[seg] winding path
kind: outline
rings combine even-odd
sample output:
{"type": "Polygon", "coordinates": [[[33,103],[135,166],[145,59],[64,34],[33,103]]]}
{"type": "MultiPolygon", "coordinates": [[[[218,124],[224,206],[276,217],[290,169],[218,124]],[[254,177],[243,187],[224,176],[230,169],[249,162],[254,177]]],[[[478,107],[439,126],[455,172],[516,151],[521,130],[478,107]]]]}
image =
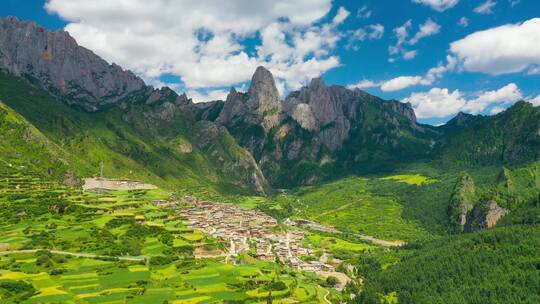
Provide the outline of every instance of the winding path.
{"type": "Polygon", "coordinates": [[[98,259],[102,258],[103,259],[115,259],[127,261],[145,261],[149,259],[149,257],[143,256],[138,257],[132,256],[110,256],[100,255],[88,253],[78,253],[63,251],[56,250],[36,249],[28,249],[24,250],[16,250],[4,251],[0,252],[0,256],[21,253],[36,253],[40,251],[47,251],[53,254],[66,255],[83,258],[98,259]]]}
{"type": "Polygon", "coordinates": [[[332,304],[328,299],[329,298],[327,298],[330,293],[331,292],[327,289],[326,288],[326,293],[323,298],[327,303],[332,304]]]}

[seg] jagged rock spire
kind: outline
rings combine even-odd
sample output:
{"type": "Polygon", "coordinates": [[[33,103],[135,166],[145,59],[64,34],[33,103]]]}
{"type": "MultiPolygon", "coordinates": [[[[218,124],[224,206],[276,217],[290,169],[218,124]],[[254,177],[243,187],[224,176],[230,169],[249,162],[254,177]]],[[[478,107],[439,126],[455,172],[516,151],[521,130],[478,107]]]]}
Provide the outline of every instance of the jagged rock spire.
{"type": "Polygon", "coordinates": [[[267,69],[265,67],[259,66],[256,70],[252,78],[250,87],[248,93],[248,98],[247,105],[250,118],[253,122],[261,124],[265,131],[267,132],[279,123],[279,115],[281,112],[281,105],[280,96],[276,86],[274,78],[271,72],[267,69]]]}

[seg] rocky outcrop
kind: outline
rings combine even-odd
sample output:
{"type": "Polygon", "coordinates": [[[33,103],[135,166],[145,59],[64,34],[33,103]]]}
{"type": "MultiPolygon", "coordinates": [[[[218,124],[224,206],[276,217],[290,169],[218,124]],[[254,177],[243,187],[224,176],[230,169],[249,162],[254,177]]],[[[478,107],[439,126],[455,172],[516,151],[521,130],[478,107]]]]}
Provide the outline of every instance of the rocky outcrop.
{"type": "Polygon", "coordinates": [[[76,41],[65,31],[50,31],[39,26],[35,22],[21,21],[14,17],[0,18],[0,68],[14,75],[26,78],[33,84],[48,91],[70,105],[76,106],[88,111],[96,111],[110,104],[114,104],[133,96],[142,91],[148,90],[143,81],[132,73],[124,70],[116,64],[109,64],[91,51],[78,45],[76,41]]]}
{"type": "Polygon", "coordinates": [[[476,198],[476,190],[474,182],[472,178],[469,174],[465,173],[464,172],[457,182],[452,193],[450,200],[448,212],[450,217],[451,224],[457,232],[463,232],[468,221],[467,217],[469,213],[473,208],[476,198]]]}
{"type": "Polygon", "coordinates": [[[238,93],[235,88],[231,88],[221,111],[218,118],[218,122],[224,125],[231,125],[235,119],[240,119],[245,116],[247,110],[245,102],[246,97],[245,94],[238,93]]]}
{"type": "Polygon", "coordinates": [[[146,100],[145,104],[154,104],[158,103],[169,102],[173,103],[178,106],[187,106],[192,104],[192,99],[188,98],[185,93],[179,95],[174,91],[168,87],[163,87],[159,89],[152,89],[146,100]]]}
{"type": "Polygon", "coordinates": [[[489,229],[495,226],[509,211],[507,209],[500,207],[495,201],[491,200],[485,202],[479,203],[474,206],[467,218],[467,222],[465,228],[465,232],[471,232],[481,230],[489,229]]]}
{"type": "Polygon", "coordinates": [[[302,128],[309,131],[314,131],[318,128],[318,124],[310,106],[305,103],[301,103],[294,105],[292,112],[292,117],[295,121],[299,123],[302,128]]]}
{"type": "Polygon", "coordinates": [[[322,78],[314,78],[311,82],[309,86],[302,89],[298,97],[301,100],[306,102],[311,108],[319,126],[324,126],[335,121],[338,116],[342,115],[338,105],[338,101],[331,95],[322,78]]]}
{"type": "MultiPolygon", "coordinates": [[[[334,166],[341,171],[345,162],[350,162],[348,168],[354,169],[359,162],[366,162],[376,154],[386,158],[394,153],[408,155],[412,148],[421,156],[430,152],[431,144],[430,137],[436,136],[437,132],[417,123],[412,106],[396,101],[386,101],[359,90],[350,90],[342,86],[327,86],[322,78],[314,78],[309,85],[291,93],[281,102],[271,73],[263,67],[258,67],[253,76],[249,92],[243,93],[231,90],[216,121],[225,126],[241,145],[250,151],[267,177],[272,181],[287,179],[301,184],[321,180],[320,171],[324,170],[326,175],[333,170],[328,168],[334,166]],[[423,139],[415,140],[416,133],[422,133],[423,139]],[[294,170],[294,174],[287,174],[294,170]]],[[[206,113],[215,106],[204,107],[202,116],[209,117],[206,113]]]]}
{"type": "Polygon", "coordinates": [[[270,71],[260,65],[256,70],[252,78],[248,94],[247,106],[250,114],[254,114],[255,122],[262,123],[263,128],[267,132],[279,123],[279,115],[281,112],[281,103],[279,94],[273,76],[270,71]]]}

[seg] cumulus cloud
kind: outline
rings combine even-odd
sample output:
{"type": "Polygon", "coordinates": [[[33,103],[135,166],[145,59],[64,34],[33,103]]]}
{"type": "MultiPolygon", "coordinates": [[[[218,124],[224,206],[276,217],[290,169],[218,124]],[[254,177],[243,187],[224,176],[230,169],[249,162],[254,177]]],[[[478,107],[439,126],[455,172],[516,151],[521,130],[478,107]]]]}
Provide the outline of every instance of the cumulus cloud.
{"type": "Polygon", "coordinates": [[[495,1],[491,0],[487,0],[479,5],[473,10],[475,13],[482,14],[491,14],[493,13],[492,8],[497,4],[495,1]]]}
{"type": "Polygon", "coordinates": [[[421,39],[430,36],[434,35],[440,32],[441,26],[432,20],[432,19],[428,18],[425,23],[420,26],[419,30],[415,35],[409,42],[410,46],[415,44],[421,39]]]}
{"type": "Polygon", "coordinates": [[[446,59],[446,63],[439,63],[437,66],[430,69],[428,71],[424,76],[400,76],[387,81],[381,82],[381,90],[386,92],[393,91],[401,90],[411,86],[420,85],[429,85],[433,84],[436,80],[440,78],[446,73],[451,71],[455,69],[457,61],[454,57],[448,55],[446,59]]]}
{"type": "Polygon", "coordinates": [[[466,104],[466,101],[458,90],[451,92],[445,88],[432,88],[429,92],[413,93],[408,97],[403,100],[403,102],[407,102],[412,105],[418,118],[443,118],[458,113],[462,107],[466,104]]]}
{"type": "Polygon", "coordinates": [[[340,8],[329,22],[321,24],[320,19],[328,16],[332,6],[332,0],[261,0],[253,3],[242,0],[221,1],[217,0],[179,1],[159,0],[96,0],[92,1],[78,0],[47,0],[45,7],[49,13],[56,14],[69,22],[65,29],[82,45],[92,50],[105,59],[132,70],[147,80],[157,80],[163,75],[169,74],[181,77],[184,87],[189,90],[197,89],[203,92],[210,88],[216,89],[248,81],[258,64],[267,66],[288,89],[297,88],[307,78],[315,77],[340,64],[338,57],[331,54],[336,44],[342,37],[337,28],[350,14],[345,8],[340,8]],[[263,38],[253,51],[243,44],[244,39],[259,37],[263,38]]]}
{"type": "Polygon", "coordinates": [[[420,76],[400,76],[384,82],[381,86],[381,90],[385,92],[401,90],[408,87],[421,84],[428,85],[430,84],[428,80],[420,76]]]}
{"type": "Polygon", "coordinates": [[[513,83],[511,83],[497,90],[481,92],[474,97],[468,99],[458,90],[451,92],[445,88],[433,88],[427,92],[416,92],[401,101],[410,103],[413,107],[418,118],[443,118],[457,113],[460,111],[476,114],[486,112],[490,114],[496,114],[502,111],[507,107],[519,100],[523,98],[522,94],[517,85],[513,83]]]}
{"type": "Polygon", "coordinates": [[[465,71],[478,72],[494,75],[521,72],[531,67],[540,65],[540,18],[534,18],[519,24],[509,24],[473,33],[460,40],[451,43],[450,50],[459,60],[461,66],[465,71]]]}
{"type": "Polygon", "coordinates": [[[483,92],[477,97],[468,102],[466,106],[462,107],[464,111],[474,114],[477,114],[485,110],[491,106],[499,107],[511,104],[519,100],[523,99],[523,95],[518,87],[515,83],[511,83],[497,90],[491,91],[483,92]]]}
{"type": "Polygon", "coordinates": [[[437,11],[441,12],[453,7],[459,3],[459,0],[413,0],[414,3],[417,3],[429,6],[433,9],[437,11]]]}
{"type": "Polygon", "coordinates": [[[538,95],[538,96],[528,101],[530,102],[535,106],[540,106],[540,95],[538,95]]]}
{"type": "Polygon", "coordinates": [[[186,93],[189,97],[198,102],[205,102],[217,100],[225,100],[227,96],[228,92],[229,91],[217,89],[219,90],[210,90],[206,91],[196,90],[188,90],[186,93]]]}
{"type": "Polygon", "coordinates": [[[381,85],[379,82],[375,82],[370,80],[362,80],[358,82],[357,83],[348,85],[347,88],[352,89],[364,89],[378,87],[381,85]]]}

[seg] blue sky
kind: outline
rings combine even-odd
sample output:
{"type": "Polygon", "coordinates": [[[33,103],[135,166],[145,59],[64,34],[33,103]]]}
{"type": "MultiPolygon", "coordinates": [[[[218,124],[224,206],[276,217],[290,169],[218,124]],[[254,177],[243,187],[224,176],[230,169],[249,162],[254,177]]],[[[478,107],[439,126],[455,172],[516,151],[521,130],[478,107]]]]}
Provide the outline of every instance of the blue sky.
{"type": "Polygon", "coordinates": [[[244,90],[249,83],[249,77],[257,65],[264,64],[275,74],[281,93],[296,89],[313,77],[322,75],[327,83],[360,88],[380,97],[411,102],[421,122],[438,124],[446,121],[459,111],[481,114],[497,113],[519,99],[531,99],[540,105],[540,33],[540,6],[536,0],[381,0],[244,1],[232,0],[225,4],[216,0],[182,1],[148,0],[125,1],[41,0],[4,0],[0,10],[2,16],[13,15],[23,19],[31,19],[52,30],[65,28],[83,45],[105,58],[132,70],[154,86],[167,85],[179,91],[185,91],[196,100],[222,98],[231,85],[244,90]]]}

